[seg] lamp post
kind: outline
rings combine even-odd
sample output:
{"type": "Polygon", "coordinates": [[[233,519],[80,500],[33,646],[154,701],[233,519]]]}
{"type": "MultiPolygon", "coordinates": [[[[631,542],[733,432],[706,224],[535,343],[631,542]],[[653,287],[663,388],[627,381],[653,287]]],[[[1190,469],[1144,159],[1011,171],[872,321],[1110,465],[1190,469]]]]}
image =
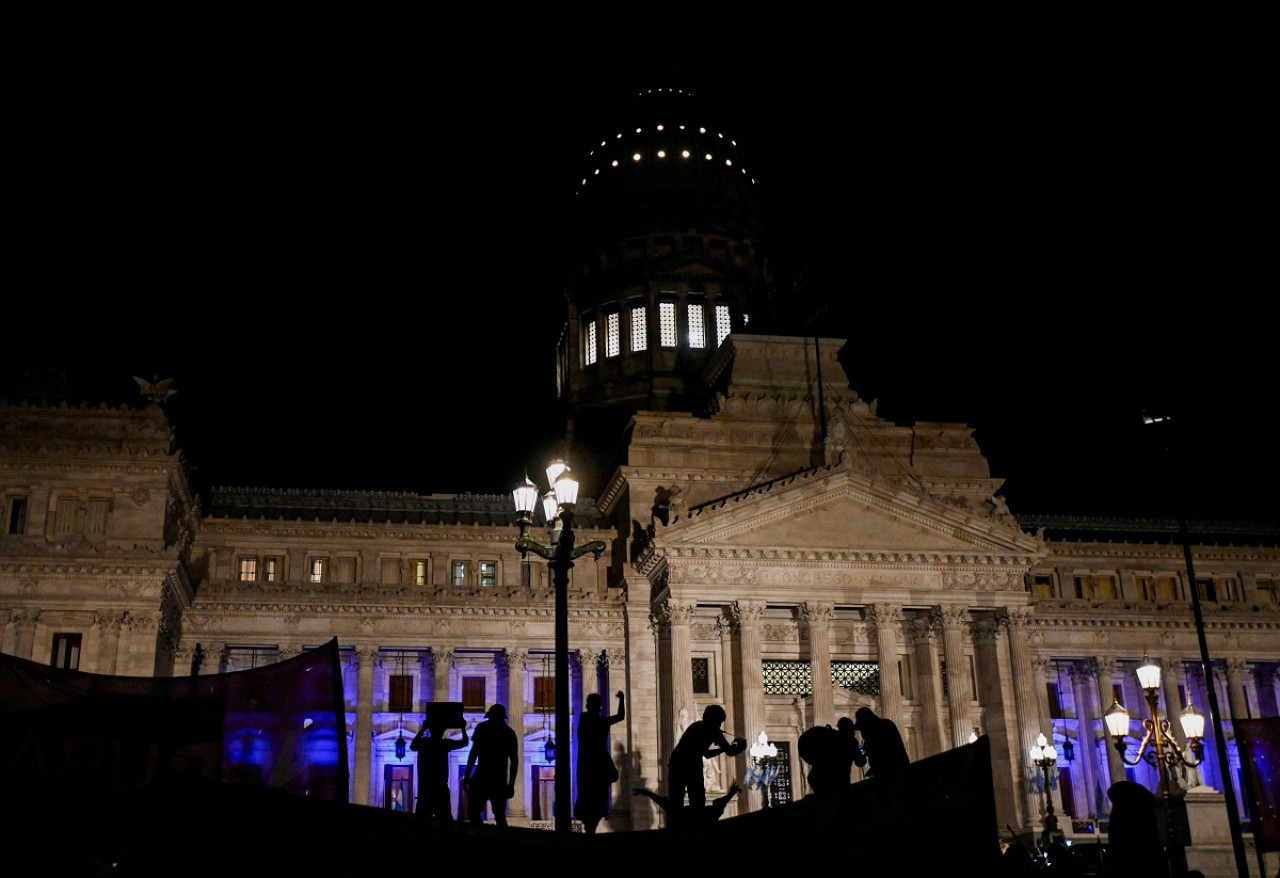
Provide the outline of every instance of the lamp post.
{"type": "Polygon", "coordinates": [[[526,475],[525,483],[513,491],[520,535],[514,545],[523,559],[531,552],[548,561],[555,594],[555,734],[560,750],[554,782],[554,832],[567,835],[572,832],[572,796],[566,744],[570,740],[567,594],[570,570],[576,559],[591,552],[598,561],[607,545],[597,539],[576,547],[573,526],[573,509],[577,501],[578,483],[563,460],[555,460],[546,468],[547,478],[551,488],[542,499],[545,518],[549,529],[549,547],[530,539],[528,533],[533,524],[533,512],[539,498],[539,489],[526,475]]]}
{"type": "Polygon", "coordinates": [[[1159,782],[1158,795],[1162,803],[1165,823],[1167,856],[1174,876],[1185,876],[1187,872],[1185,848],[1175,823],[1171,793],[1170,772],[1180,765],[1195,767],[1203,761],[1204,716],[1192,704],[1188,694],[1188,701],[1179,718],[1192,756],[1188,757],[1170,732],[1170,722],[1158,716],[1157,701],[1162,668],[1144,656],[1144,664],[1137,669],[1137,676],[1147,701],[1150,717],[1142,720],[1145,732],[1132,762],[1125,755],[1125,738],[1129,730],[1130,714],[1117,700],[1103,718],[1125,765],[1137,765],[1140,760],[1157,767],[1159,782]]]}
{"type": "Polygon", "coordinates": [[[1057,753],[1054,747],[1047,740],[1045,734],[1039,733],[1035,744],[1030,749],[1031,762],[1042,771],[1042,789],[1045,805],[1045,811],[1041,836],[1041,846],[1046,852],[1054,837],[1060,834],[1051,796],[1051,770],[1056,767],[1057,753]]]}

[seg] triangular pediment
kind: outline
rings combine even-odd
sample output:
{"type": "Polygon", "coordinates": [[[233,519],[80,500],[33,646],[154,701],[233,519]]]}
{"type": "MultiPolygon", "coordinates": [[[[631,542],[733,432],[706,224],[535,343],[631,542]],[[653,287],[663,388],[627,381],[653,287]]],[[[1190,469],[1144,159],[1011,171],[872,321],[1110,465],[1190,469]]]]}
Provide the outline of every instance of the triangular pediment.
{"type": "Polygon", "coordinates": [[[1033,554],[1037,542],[1011,522],[952,506],[921,491],[841,467],[771,484],[766,490],[749,491],[721,502],[698,507],[663,532],[662,541],[665,545],[722,546],[744,549],[849,553],[882,552],[898,555],[936,555],[979,553],[1033,554]]]}

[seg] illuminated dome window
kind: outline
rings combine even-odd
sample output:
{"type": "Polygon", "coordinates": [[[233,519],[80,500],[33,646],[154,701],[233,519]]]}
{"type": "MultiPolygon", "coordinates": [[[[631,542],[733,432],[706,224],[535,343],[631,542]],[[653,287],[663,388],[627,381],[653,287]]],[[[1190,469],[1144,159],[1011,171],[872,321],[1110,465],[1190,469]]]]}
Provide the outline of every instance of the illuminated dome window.
{"type": "Polygon", "coordinates": [[[682,157],[686,159],[690,157],[690,151],[686,149],[687,150],[682,150],[681,155],[682,157]]]}
{"type": "Polygon", "coordinates": [[[686,126],[682,124],[679,126],[680,130],[685,130],[686,128],[686,126]]]}
{"type": "Polygon", "coordinates": [[[657,153],[657,157],[661,158],[665,158],[666,154],[665,150],[659,150],[657,153]]]}
{"type": "Polygon", "coordinates": [[[656,130],[660,132],[665,130],[665,126],[661,124],[657,125],[656,130]]]}
{"type": "Polygon", "coordinates": [[[616,159],[611,164],[612,167],[618,167],[619,163],[616,159]]]}
{"type": "Polygon", "coordinates": [[[713,158],[712,154],[708,153],[706,154],[705,155],[705,159],[709,161],[713,158]]]}
{"type": "Polygon", "coordinates": [[[725,136],[721,133],[718,133],[717,136],[718,138],[723,139],[724,137],[725,136]]]}
{"type": "Polygon", "coordinates": [[[638,134],[642,133],[643,128],[637,128],[634,132],[638,134]]]}
{"type": "Polygon", "coordinates": [[[616,135],[616,139],[621,139],[623,135],[622,134],[621,132],[616,135]]]}
{"type": "Polygon", "coordinates": [[[598,175],[600,172],[598,168],[594,170],[594,175],[598,175]]]}
{"type": "Polygon", "coordinates": [[[726,166],[732,167],[732,160],[730,159],[726,159],[725,162],[726,166]]]}
{"type": "Polygon", "coordinates": [[[707,129],[704,127],[699,127],[699,133],[703,134],[707,133],[707,129]]]}
{"type": "Polygon", "coordinates": [[[637,162],[641,160],[641,154],[637,152],[632,156],[633,160],[637,162]]]}

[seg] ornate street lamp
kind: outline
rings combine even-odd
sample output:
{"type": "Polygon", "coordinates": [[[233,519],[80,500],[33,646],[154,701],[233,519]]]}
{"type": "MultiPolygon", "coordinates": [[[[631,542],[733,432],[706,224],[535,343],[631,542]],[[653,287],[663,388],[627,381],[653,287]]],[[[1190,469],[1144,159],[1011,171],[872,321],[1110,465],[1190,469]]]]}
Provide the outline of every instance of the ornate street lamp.
{"type": "MultiPolygon", "coordinates": [[[[523,559],[531,552],[548,561],[555,593],[555,737],[561,747],[570,740],[567,594],[570,570],[577,558],[591,552],[597,561],[606,548],[606,542],[595,540],[576,548],[573,527],[573,508],[577,501],[578,484],[564,460],[555,460],[546,468],[547,480],[551,487],[542,500],[549,532],[549,548],[533,540],[527,535],[533,524],[533,511],[539,500],[539,489],[526,475],[525,484],[512,491],[521,534],[514,545],[523,559]]],[[[554,833],[569,835],[572,831],[572,797],[568,760],[561,758],[557,762],[554,785],[554,833]]]]}
{"type": "Polygon", "coordinates": [[[1046,852],[1054,837],[1060,835],[1051,795],[1052,778],[1051,772],[1057,765],[1057,751],[1047,740],[1045,734],[1039,733],[1035,744],[1030,749],[1031,762],[1042,771],[1042,790],[1044,801],[1043,829],[1041,835],[1041,846],[1046,852]]]}
{"type": "Polygon", "coordinates": [[[1180,721],[1192,756],[1188,758],[1171,733],[1169,720],[1159,718],[1157,704],[1162,668],[1144,656],[1144,663],[1136,672],[1148,705],[1150,717],[1141,720],[1145,731],[1133,760],[1127,759],[1125,738],[1130,730],[1130,713],[1116,700],[1103,718],[1124,764],[1136,766],[1140,760],[1157,767],[1159,782],[1158,794],[1164,810],[1167,849],[1174,876],[1184,876],[1187,872],[1185,849],[1176,827],[1170,787],[1170,772],[1180,765],[1196,768],[1203,760],[1204,715],[1191,704],[1189,692],[1187,705],[1180,714],[1180,721]]]}

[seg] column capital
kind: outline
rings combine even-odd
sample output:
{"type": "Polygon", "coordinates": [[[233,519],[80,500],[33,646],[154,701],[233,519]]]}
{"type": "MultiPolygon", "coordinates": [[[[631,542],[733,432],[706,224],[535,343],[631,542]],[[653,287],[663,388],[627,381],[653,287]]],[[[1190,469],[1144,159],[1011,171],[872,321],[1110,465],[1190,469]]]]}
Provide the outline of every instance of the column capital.
{"type": "Polygon", "coordinates": [[[687,625],[691,619],[694,607],[688,604],[678,604],[668,601],[663,603],[654,615],[656,624],[677,625],[687,625]]]}
{"type": "Polygon", "coordinates": [[[764,615],[765,604],[761,602],[741,601],[734,601],[730,606],[730,613],[734,622],[739,628],[754,627],[764,615]]]}
{"type": "Polygon", "coordinates": [[[520,648],[508,648],[505,652],[506,661],[509,668],[525,668],[530,653],[528,649],[520,648]]]}
{"type": "Polygon", "coordinates": [[[903,617],[902,609],[899,605],[877,604],[867,605],[864,613],[865,619],[868,624],[878,629],[882,627],[889,628],[900,623],[903,617]]]}
{"type": "Polygon", "coordinates": [[[799,609],[799,617],[812,628],[817,626],[830,624],[834,615],[834,605],[829,603],[814,603],[804,602],[799,609]]]}
{"type": "Polygon", "coordinates": [[[363,646],[355,648],[354,655],[357,661],[361,666],[370,665],[376,666],[379,660],[380,654],[378,650],[372,647],[363,646]]]}
{"type": "Polygon", "coordinates": [[[1067,671],[1074,685],[1085,685],[1095,682],[1097,674],[1095,659],[1086,659],[1087,660],[1069,663],[1067,671]]]}
{"type": "Polygon", "coordinates": [[[1119,662],[1113,657],[1099,657],[1087,659],[1096,676],[1114,676],[1119,670],[1119,662]]]}
{"type": "Polygon", "coordinates": [[[1011,608],[1002,608],[997,611],[997,619],[999,623],[1011,629],[1025,629],[1029,626],[1034,615],[1030,608],[1022,607],[1013,607],[1011,608]]]}

